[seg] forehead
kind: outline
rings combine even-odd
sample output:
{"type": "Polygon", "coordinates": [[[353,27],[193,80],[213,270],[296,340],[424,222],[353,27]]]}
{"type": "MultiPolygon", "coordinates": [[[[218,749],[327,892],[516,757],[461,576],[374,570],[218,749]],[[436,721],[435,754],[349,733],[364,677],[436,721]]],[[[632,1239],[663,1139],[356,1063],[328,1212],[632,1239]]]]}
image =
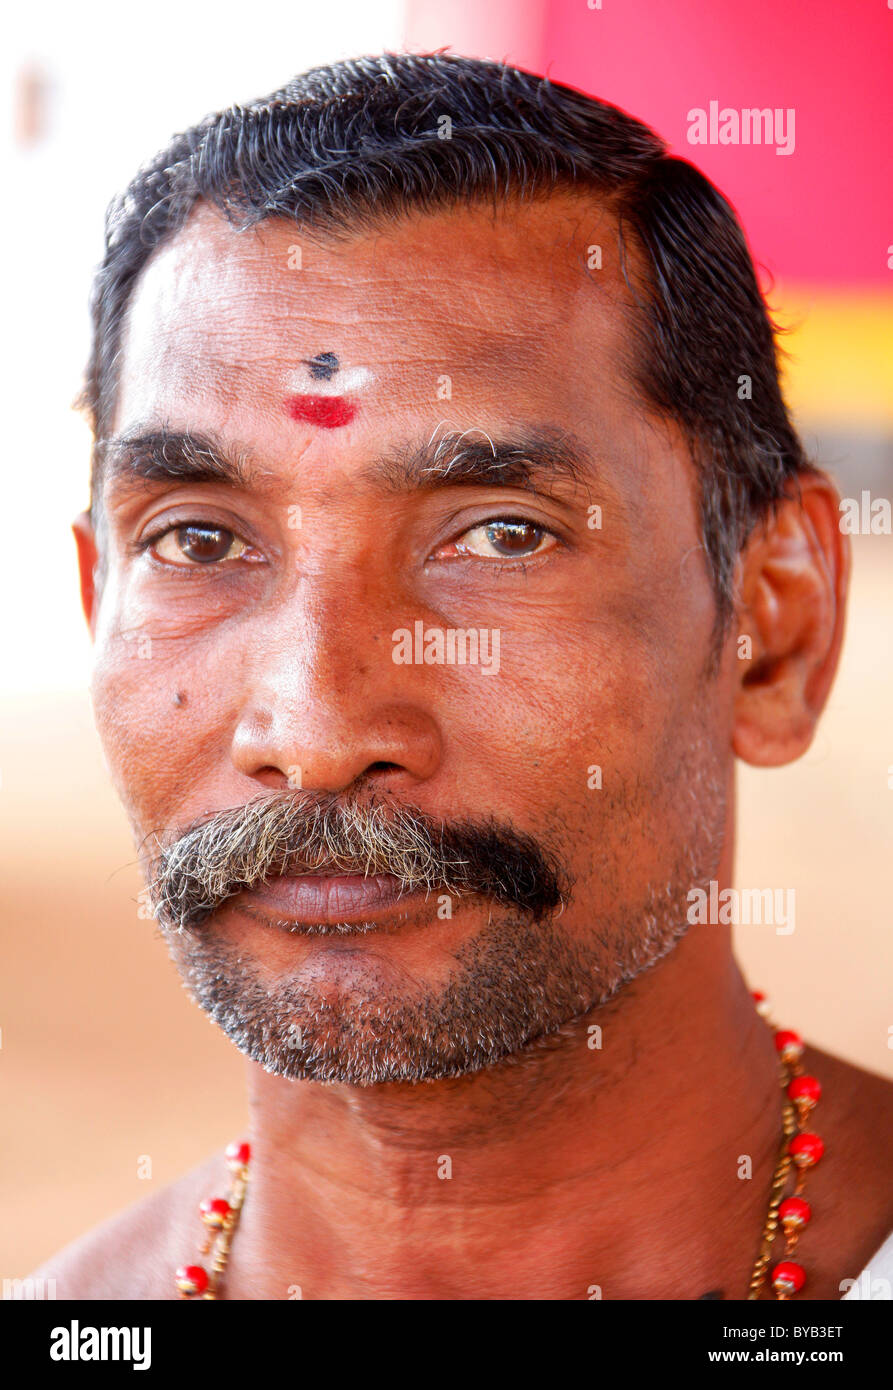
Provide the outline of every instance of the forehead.
{"type": "Polygon", "coordinates": [[[624,280],[615,216],[592,198],[564,195],[501,209],[466,207],[402,217],[396,222],[338,240],[311,238],[299,225],[275,218],[240,232],[206,204],[197,205],[184,228],[154,254],[138,280],[126,317],[114,429],[161,414],[193,416],[196,403],[216,404],[219,414],[249,402],[253,411],[275,408],[288,372],[303,361],[326,353],[372,374],[376,408],[427,409],[447,400],[469,412],[496,396],[507,415],[545,409],[565,415],[602,409],[631,375],[631,294],[624,280]]]}

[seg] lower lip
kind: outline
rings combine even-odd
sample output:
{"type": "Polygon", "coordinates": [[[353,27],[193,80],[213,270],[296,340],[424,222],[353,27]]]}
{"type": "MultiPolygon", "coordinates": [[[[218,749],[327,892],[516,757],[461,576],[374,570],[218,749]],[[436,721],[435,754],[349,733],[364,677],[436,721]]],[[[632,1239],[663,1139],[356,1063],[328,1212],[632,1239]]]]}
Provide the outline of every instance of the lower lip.
{"type": "Polygon", "coordinates": [[[311,925],[361,922],[383,915],[399,903],[405,903],[409,896],[401,890],[400,881],[389,875],[375,875],[367,877],[355,875],[322,876],[307,875],[298,877],[278,877],[268,880],[245,895],[255,904],[273,910],[280,919],[311,925]]]}

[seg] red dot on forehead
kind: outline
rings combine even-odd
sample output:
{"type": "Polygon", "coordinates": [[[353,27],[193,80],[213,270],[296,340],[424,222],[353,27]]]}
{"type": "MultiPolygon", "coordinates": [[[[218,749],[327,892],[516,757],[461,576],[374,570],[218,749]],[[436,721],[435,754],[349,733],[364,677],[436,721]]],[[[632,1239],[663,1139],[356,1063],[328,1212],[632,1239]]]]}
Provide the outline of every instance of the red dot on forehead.
{"type": "Polygon", "coordinates": [[[349,424],[357,414],[358,407],[354,402],[338,396],[316,395],[294,395],[286,398],[285,409],[291,419],[306,422],[324,428],[338,428],[349,424]]]}

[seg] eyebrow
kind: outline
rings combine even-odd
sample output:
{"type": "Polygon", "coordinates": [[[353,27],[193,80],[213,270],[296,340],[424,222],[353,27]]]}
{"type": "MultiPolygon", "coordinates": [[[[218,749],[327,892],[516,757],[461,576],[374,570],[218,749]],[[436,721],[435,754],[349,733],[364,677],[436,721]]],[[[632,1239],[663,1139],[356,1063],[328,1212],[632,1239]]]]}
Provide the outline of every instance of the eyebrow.
{"type": "Polygon", "coordinates": [[[194,483],[223,483],[236,488],[249,489],[255,480],[255,469],[246,450],[235,452],[226,449],[213,436],[189,431],[174,431],[163,427],[156,429],[138,429],[102,440],[99,446],[103,472],[112,485],[127,488],[128,484],[189,482],[194,483]]]}
{"type": "Polygon", "coordinates": [[[442,431],[439,425],[427,443],[395,449],[378,460],[371,469],[390,491],[397,493],[422,490],[429,491],[449,486],[501,486],[526,489],[535,493],[549,493],[554,483],[563,481],[578,485],[591,478],[595,468],[583,443],[571,432],[548,426],[521,429],[504,438],[494,438],[482,429],[442,431]]]}
{"type": "MultiPolygon", "coordinates": [[[[507,437],[493,437],[482,429],[446,430],[439,425],[427,442],[397,446],[379,456],[365,469],[365,479],[393,494],[429,492],[455,486],[505,486],[550,496],[556,481],[581,485],[596,469],[580,439],[568,431],[546,425],[514,431],[507,437]]],[[[159,428],[137,428],[123,435],[107,437],[100,445],[103,474],[115,490],[131,491],[142,484],[219,483],[246,491],[275,475],[271,469],[259,467],[249,449],[230,449],[212,434],[159,428]]]]}

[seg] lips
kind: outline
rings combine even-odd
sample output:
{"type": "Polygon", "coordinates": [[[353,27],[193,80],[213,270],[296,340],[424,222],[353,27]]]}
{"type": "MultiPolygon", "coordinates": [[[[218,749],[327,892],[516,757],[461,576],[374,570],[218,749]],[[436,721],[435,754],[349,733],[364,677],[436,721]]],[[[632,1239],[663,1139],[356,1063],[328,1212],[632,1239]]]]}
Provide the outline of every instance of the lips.
{"type": "Polygon", "coordinates": [[[279,918],[299,924],[328,924],[357,922],[384,915],[398,903],[410,896],[402,891],[400,880],[389,874],[372,875],[342,874],[338,875],[305,875],[294,877],[274,877],[242,896],[252,903],[270,910],[279,918]]]}

